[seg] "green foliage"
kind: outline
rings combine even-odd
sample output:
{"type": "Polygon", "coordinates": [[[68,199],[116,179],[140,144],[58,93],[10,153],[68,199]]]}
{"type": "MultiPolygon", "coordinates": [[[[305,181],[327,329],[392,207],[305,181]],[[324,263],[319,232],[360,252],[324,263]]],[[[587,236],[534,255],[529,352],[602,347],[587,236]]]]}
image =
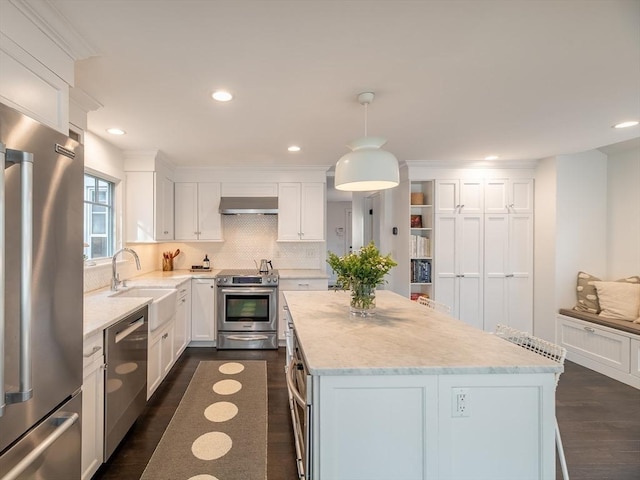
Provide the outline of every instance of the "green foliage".
{"type": "Polygon", "coordinates": [[[327,262],[337,274],[337,285],[342,288],[349,289],[353,286],[362,285],[374,286],[379,285],[385,282],[384,277],[397,263],[392,259],[390,255],[382,256],[372,240],[368,245],[363,247],[357,252],[353,252],[344,256],[340,257],[329,251],[327,262]]]}

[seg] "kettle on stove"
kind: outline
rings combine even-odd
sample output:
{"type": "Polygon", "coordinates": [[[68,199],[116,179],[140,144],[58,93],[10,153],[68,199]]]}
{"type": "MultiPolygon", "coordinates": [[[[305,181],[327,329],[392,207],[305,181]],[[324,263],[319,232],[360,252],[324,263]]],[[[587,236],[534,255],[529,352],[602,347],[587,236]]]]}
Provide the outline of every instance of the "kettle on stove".
{"type": "Polygon", "coordinates": [[[273,266],[271,261],[266,259],[261,259],[260,263],[259,272],[261,274],[265,274],[269,273],[269,271],[273,269],[273,266]]]}

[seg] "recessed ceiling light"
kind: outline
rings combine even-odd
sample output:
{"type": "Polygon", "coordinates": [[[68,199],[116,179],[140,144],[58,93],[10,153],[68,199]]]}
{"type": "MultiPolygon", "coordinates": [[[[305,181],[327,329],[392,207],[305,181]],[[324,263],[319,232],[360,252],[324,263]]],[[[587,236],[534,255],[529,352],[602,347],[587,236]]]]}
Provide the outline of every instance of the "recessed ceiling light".
{"type": "Polygon", "coordinates": [[[638,125],[640,123],[637,121],[626,121],[617,124],[612,127],[617,129],[621,128],[626,128],[638,125]]]}
{"type": "Polygon", "coordinates": [[[232,94],[226,91],[220,90],[213,92],[212,97],[214,99],[221,102],[227,102],[233,99],[233,98],[232,94]]]}
{"type": "Polygon", "coordinates": [[[106,130],[109,133],[113,135],[123,135],[127,133],[123,130],[118,128],[110,128],[106,130]]]}
{"type": "Polygon", "coordinates": [[[296,145],[292,145],[288,147],[288,151],[291,152],[298,152],[302,149],[298,146],[296,145]]]}
{"type": "Polygon", "coordinates": [[[484,160],[491,161],[491,160],[495,160],[499,159],[499,156],[495,155],[489,155],[484,158],[484,160]]]}

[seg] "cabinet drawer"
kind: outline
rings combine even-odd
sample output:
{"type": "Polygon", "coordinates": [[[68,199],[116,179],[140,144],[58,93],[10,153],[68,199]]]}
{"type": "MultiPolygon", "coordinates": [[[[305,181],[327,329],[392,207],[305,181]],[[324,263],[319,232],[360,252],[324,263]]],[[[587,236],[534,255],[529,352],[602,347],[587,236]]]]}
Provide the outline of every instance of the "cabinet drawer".
{"type": "Polygon", "coordinates": [[[328,289],[328,279],[288,279],[282,280],[281,278],[279,287],[281,291],[297,291],[302,290],[319,291],[328,289]]]}
{"type": "Polygon", "coordinates": [[[99,331],[91,335],[91,336],[84,340],[83,345],[83,369],[86,369],[96,363],[103,363],[104,350],[103,347],[103,332],[99,331]]]}
{"type": "Polygon", "coordinates": [[[569,351],[583,356],[621,371],[628,373],[630,368],[630,338],[592,323],[566,317],[558,316],[558,342],[569,351]]]}

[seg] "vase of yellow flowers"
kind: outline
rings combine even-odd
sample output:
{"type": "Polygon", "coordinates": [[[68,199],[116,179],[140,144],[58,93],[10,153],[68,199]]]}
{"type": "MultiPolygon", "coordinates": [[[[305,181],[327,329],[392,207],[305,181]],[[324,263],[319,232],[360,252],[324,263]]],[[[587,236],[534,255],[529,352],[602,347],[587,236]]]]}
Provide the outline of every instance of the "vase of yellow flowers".
{"type": "Polygon", "coordinates": [[[329,251],[327,262],[335,272],[337,276],[337,287],[350,290],[350,314],[361,316],[370,316],[375,314],[375,292],[376,286],[385,283],[384,276],[397,264],[390,255],[382,256],[374,243],[370,243],[359,250],[340,257],[329,251]]]}

